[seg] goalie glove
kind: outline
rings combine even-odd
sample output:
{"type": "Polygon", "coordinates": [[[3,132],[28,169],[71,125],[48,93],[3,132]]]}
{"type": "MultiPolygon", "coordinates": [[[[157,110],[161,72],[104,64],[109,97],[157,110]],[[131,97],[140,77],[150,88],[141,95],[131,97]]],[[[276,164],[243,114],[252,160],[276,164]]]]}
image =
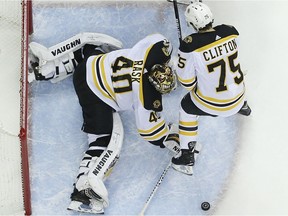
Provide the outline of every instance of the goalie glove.
{"type": "Polygon", "coordinates": [[[168,125],[169,129],[169,133],[164,140],[163,143],[164,146],[171,151],[174,157],[180,156],[181,152],[179,137],[178,130],[178,126],[175,124],[170,124],[168,125]]]}

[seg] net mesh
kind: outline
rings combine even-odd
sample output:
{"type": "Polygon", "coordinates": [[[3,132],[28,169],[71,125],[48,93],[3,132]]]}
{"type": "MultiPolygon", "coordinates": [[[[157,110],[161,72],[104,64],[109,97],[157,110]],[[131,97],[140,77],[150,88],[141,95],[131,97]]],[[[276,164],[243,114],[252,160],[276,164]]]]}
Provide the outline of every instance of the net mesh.
{"type": "MultiPolygon", "coordinates": [[[[26,42],[27,38],[25,29],[27,25],[26,5],[26,1],[18,0],[0,0],[0,69],[0,96],[1,100],[0,113],[0,168],[1,172],[0,185],[0,215],[13,215],[24,214],[25,210],[23,197],[25,193],[23,181],[27,181],[23,177],[23,150],[22,141],[25,141],[25,137],[19,137],[19,132],[26,128],[26,118],[24,114],[26,109],[26,100],[25,96],[26,92],[25,77],[25,64],[26,42]]],[[[28,156],[25,150],[26,157],[25,164],[27,161],[28,156]]]]}

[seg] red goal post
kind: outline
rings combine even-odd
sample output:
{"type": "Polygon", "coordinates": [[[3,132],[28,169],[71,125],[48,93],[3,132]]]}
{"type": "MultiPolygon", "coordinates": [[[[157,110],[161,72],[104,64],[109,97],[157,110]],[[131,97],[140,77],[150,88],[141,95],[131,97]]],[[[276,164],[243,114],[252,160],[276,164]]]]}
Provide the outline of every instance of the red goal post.
{"type": "Polygon", "coordinates": [[[28,142],[27,136],[28,130],[28,51],[29,37],[33,32],[33,27],[32,4],[32,0],[22,0],[22,59],[21,63],[22,67],[21,85],[22,85],[20,93],[21,95],[20,121],[20,131],[19,136],[21,144],[22,171],[23,189],[23,199],[24,205],[25,215],[32,215],[31,202],[30,182],[29,169],[29,165],[28,142]]]}

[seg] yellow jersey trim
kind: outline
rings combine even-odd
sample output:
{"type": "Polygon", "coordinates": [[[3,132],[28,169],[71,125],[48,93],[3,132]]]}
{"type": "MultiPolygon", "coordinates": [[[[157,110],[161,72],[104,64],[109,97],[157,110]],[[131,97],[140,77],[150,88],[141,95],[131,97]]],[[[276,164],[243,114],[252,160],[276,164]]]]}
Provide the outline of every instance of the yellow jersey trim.
{"type": "Polygon", "coordinates": [[[225,37],[216,41],[212,43],[199,48],[193,51],[198,52],[200,52],[210,49],[210,48],[218,45],[225,42],[226,41],[233,39],[237,37],[237,35],[232,35],[225,37]]]}

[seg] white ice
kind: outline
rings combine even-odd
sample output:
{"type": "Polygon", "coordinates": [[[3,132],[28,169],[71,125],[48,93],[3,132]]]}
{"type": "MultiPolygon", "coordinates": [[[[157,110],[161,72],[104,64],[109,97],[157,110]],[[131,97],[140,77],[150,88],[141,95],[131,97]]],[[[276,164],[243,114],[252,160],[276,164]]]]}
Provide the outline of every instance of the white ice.
{"type": "MultiPolygon", "coordinates": [[[[248,71],[247,80],[248,99],[253,111],[252,117],[245,117],[237,115],[227,118],[219,118],[201,117],[199,123],[199,139],[203,146],[203,150],[198,158],[194,176],[186,176],[170,169],[147,210],[148,215],[192,215],[221,214],[283,213],[288,211],[283,205],[276,209],[277,197],[268,202],[273,205],[270,209],[265,203],[274,188],[279,193],[288,194],[287,177],[282,179],[282,174],[287,174],[287,169],[283,169],[282,161],[286,162],[287,148],[285,129],[284,102],[285,84],[287,76],[282,65],[285,61],[283,52],[278,54],[279,45],[288,47],[284,35],[287,31],[271,33],[266,21],[272,19],[278,21],[276,13],[267,13],[281,9],[280,19],[284,17],[285,2],[272,3],[215,1],[217,2],[208,2],[214,12],[216,23],[236,24],[241,34],[242,57],[245,67],[248,71]],[[245,199],[255,202],[260,199],[260,205],[268,210],[255,209],[245,199]],[[212,207],[207,213],[199,207],[203,201],[209,201],[212,207]],[[268,180],[272,177],[280,183],[273,184],[268,180]],[[277,129],[279,136],[275,132],[276,125],[283,125],[277,129]],[[264,181],[265,188],[259,185],[264,181]],[[253,9],[257,7],[257,15],[253,9]],[[280,156],[272,160],[275,155],[280,156]]],[[[34,215],[79,215],[66,209],[69,203],[69,198],[82,156],[87,147],[87,137],[80,129],[82,122],[81,110],[76,97],[71,77],[55,85],[49,82],[35,82],[30,85],[29,100],[29,116],[30,166],[32,197],[32,211],[34,215]]],[[[163,1],[159,2],[97,2],[85,4],[80,2],[50,3],[34,3],[34,34],[31,39],[48,47],[64,40],[80,32],[96,32],[108,34],[122,41],[125,47],[130,47],[149,33],[160,32],[171,40],[176,52],[178,45],[177,32],[172,4],[163,1]]],[[[105,210],[105,215],[135,215],[139,214],[155,184],[171,158],[166,149],[161,149],[143,141],[136,131],[133,112],[121,112],[125,133],[124,146],[118,163],[106,183],[109,192],[110,206],[105,210]]],[[[175,92],[164,97],[164,114],[169,121],[178,122],[178,107],[181,98],[186,92],[180,85],[175,92]]],[[[179,6],[181,16],[183,36],[191,32],[184,24],[183,13],[185,7],[179,6]]],[[[279,24],[278,28],[285,27],[279,24]]]]}

